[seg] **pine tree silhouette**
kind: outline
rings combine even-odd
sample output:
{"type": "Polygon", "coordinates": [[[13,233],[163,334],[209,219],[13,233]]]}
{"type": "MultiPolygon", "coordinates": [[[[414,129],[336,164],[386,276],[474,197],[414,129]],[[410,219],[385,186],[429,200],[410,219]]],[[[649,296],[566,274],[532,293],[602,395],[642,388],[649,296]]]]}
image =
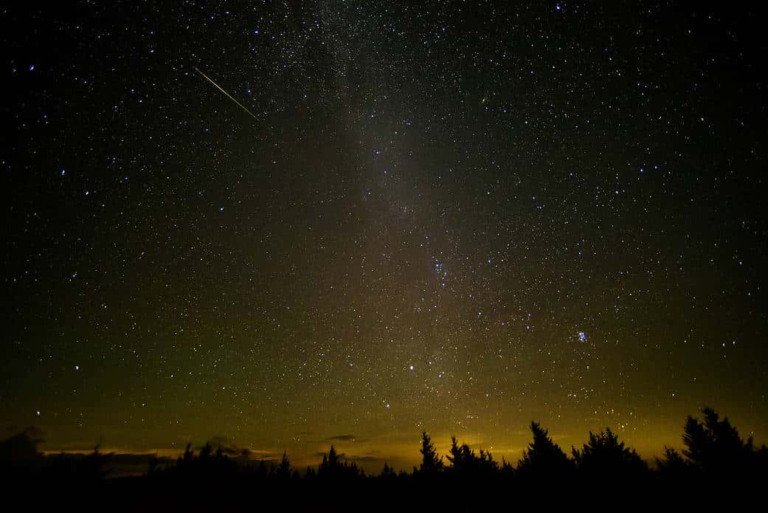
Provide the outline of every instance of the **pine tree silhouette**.
{"type": "Polygon", "coordinates": [[[583,477],[615,480],[626,479],[635,479],[643,476],[647,471],[647,465],[639,456],[634,449],[626,448],[624,442],[619,442],[618,438],[609,427],[597,434],[589,432],[589,441],[583,447],[581,451],[573,448],[573,459],[577,468],[583,477]]]}
{"type": "Polygon", "coordinates": [[[277,470],[277,478],[286,480],[291,477],[291,470],[290,461],[288,457],[286,452],[284,451],[280,464],[277,470]]]}
{"type": "Polygon", "coordinates": [[[383,469],[380,475],[381,478],[385,480],[392,480],[397,478],[397,474],[385,461],[383,469]]]}
{"type": "Polygon", "coordinates": [[[327,464],[329,468],[335,468],[339,466],[338,456],[334,446],[332,444],[331,446],[328,455],[328,457],[327,464]]]}
{"type": "Polygon", "coordinates": [[[666,447],[662,458],[656,458],[656,463],[660,476],[665,480],[669,482],[678,482],[689,479],[692,467],[686,459],[677,451],[674,448],[666,447]]]}
{"type": "Polygon", "coordinates": [[[494,460],[492,454],[488,451],[480,449],[479,454],[479,458],[477,461],[478,471],[482,474],[488,475],[497,472],[499,468],[498,462],[494,460]]]}
{"type": "Polygon", "coordinates": [[[465,443],[459,445],[455,436],[453,436],[449,455],[447,457],[451,464],[450,470],[452,474],[468,477],[472,477],[487,476],[498,471],[498,462],[494,461],[491,453],[482,449],[479,452],[479,456],[465,443]]]}
{"type": "Polygon", "coordinates": [[[340,462],[341,457],[337,453],[335,447],[332,445],[327,455],[323,454],[323,459],[318,470],[318,476],[328,479],[353,478],[364,477],[364,475],[354,462],[340,462]]]}
{"type": "Polygon", "coordinates": [[[327,455],[323,454],[323,459],[318,470],[318,475],[325,478],[329,478],[338,477],[339,471],[339,465],[338,456],[334,446],[332,444],[327,455]]]}
{"type": "Polygon", "coordinates": [[[449,454],[447,458],[451,464],[451,469],[452,473],[460,472],[466,469],[469,450],[469,447],[465,444],[459,445],[456,436],[451,436],[452,444],[449,450],[449,454]]]}
{"type": "Polygon", "coordinates": [[[198,458],[199,462],[204,465],[208,463],[212,458],[213,449],[210,443],[206,443],[201,449],[198,458]]]}
{"type": "Polygon", "coordinates": [[[439,457],[429,435],[424,430],[422,433],[422,448],[419,450],[422,455],[422,462],[418,471],[422,474],[434,474],[442,471],[444,467],[442,457],[439,457]]]}
{"type": "Polygon", "coordinates": [[[502,462],[500,470],[501,474],[504,476],[510,477],[514,475],[515,471],[513,465],[504,458],[502,458],[502,462]]]}
{"type": "Polygon", "coordinates": [[[523,457],[518,463],[517,472],[520,476],[528,479],[545,477],[559,479],[564,478],[572,472],[573,464],[562,450],[548,435],[548,431],[535,422],[532,422],[530,428],[533,435],[533,442],[529,444],[529,448],[524,452],[523,457]]]}
{"type": "Polygon", "coordinates": [[[712,408],[706,407],[702,409],[704,418],[703,423],[688,415],[684,429],[683,442],[686,448],[681,451],[695,469],[706,474],[729,474],[745,472],[752,465],[755,455],[753,444],[751,436],[745,443],[740,437],[736,428],[732,426],[727,418],[720,420],[718,415],[712,408]]]}

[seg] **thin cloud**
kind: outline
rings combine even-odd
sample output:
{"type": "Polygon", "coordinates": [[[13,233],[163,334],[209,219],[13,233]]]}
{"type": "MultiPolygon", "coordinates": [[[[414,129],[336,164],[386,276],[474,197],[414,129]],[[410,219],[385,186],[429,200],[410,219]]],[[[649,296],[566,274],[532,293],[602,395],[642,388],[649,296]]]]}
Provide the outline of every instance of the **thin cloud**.
{"type": "Polygon", "coordinates": [[[357,441],[360,442],[365,440],[351,434],[344,434],[342,435],[338,435],[329,437],[324,440],[327,441],[349,441],[353,442],[357,441]]]}

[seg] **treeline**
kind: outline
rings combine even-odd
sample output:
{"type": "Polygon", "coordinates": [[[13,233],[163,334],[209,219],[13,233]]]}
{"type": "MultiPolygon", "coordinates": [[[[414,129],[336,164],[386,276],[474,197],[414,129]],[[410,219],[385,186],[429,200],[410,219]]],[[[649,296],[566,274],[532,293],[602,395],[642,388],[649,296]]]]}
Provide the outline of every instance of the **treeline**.
{"type": "MultiPolygon", "coordinates": [[[[702,420],[689,416],[684,426],[682,452],[666,447],[663,455],[650,465],[608,428],[597,433],[590,432],[588,441],[568,454],[552,440],[547,430],[535,421],[530,424],[532,439],[517,464],[504,460],[499,461],[487,450],[476,451],[453,437],[448,454],[439,455],[427,431],[422,433],[420,464],[410,472],[396,471],[386,464],[379,475],[369,475],[354,463],[346,460],[331,446],[318,467],[294,468],[285,452],[280,462],[254,462],[206,443],[196,454],[190,444],[174,464],[153,458],[142,477],[107,479],[112,455],[95,450],[92,454],[75,459],[63,455],[49,457],[32,468],[12,464],[6,441],[0,451],[0,459],[3,463],[3,482],[58,490],[58,497],[88,494],[112,500],[122,496],[121,507],[131,510],[169,509],[194,507],[219,509],[229,507],[251,509],[273,504],[278,500],[289,500],[293,510],[355,510],[354,504],[365,510],[388,509],[400,500],[423,504],[427,497],[432,497],[434,507],[472,511],[489,507],[512,491],[532,493],[552,490],[552,494],[540,496],[541,501],[558,498],[557,491],[591,490],[598,485],[602,494],[639,492],[638,501],[695,488],[717,493],[756,488],[768,482],[768,448],[755,448],[751,437],[745,441],[727,418],[721,419],[714,410],[705,407],[702,420]],[[329,493],[345,500],[315,504],[310,498],[329,493]],[[460,491],[484,494],[484,498],[471,499],[460,491]],[[250,504],[258,496],[258,504],[250,504]]],[[[30,455],[37,440],[26,434],[28,444],[12,444],[16,451],[30,455]]]]}
{"type": "Polygon", "coordinates": [[[399,480],[433,478],[487,479],[497,476],[526,481],[574,479],[578,478],[633,482],[646,479],[665,479],[675,481],[713,477],[721,480],[725,477],[743,479],[763,474],[768,468],[768,448],[764,445],[756,449],[750,436],[745,442],[727,418],[721,419],[712,408],[703,408],[703,420],[688,416],[684,429],[682,452],[666,447],[662,458],[657,458],[653,467],[640,457],[634,449],[627,447],[611,429],[589,434],[589,440],[580,448],[572,448],[570,456],[553,441],[546,430],[538,423],[532,421],[530,428],[533,439],[516,465],[506,460],[497,461],[490,452],[483,449],[476,451],[453,437],[448,455],[439,455],[428,433],[422,432],[421,449],[421,464],[410,472],[397,472],[386,464],[380,474],[369,476],[353,462],[343,460],[332,445],[317,469],[309,467],[302,471],[292,466],[286,452],[279,464],[262,462],[243,468],[234,464],[221,449],[215,452],[209,443],[196,456],[189,445],[175,465],[162,471],[150,469],[149,476],[163,477],[244,472],[261,479],[276,480],[324,479],[335,480],[366,479],[399,480]]]}

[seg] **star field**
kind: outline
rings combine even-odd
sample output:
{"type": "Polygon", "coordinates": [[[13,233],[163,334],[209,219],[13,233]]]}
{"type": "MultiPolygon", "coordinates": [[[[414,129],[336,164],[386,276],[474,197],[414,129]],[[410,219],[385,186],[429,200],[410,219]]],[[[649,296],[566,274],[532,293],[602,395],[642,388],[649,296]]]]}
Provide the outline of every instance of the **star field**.
{"type": "Polygon", "coordinates": [[[3,342],[0,351],[0,422],[44,429],[49,450],[88,448],[98,441],[128,451],[174,450],[218,436],[267,455],[287,452],[310,462],[333,441],[358,461],[415,461],[422,428],[430,431],[441,451],[452,433],[515,461],[528,441],[531,418],[543,423],[565,448],[583,442],[588,431],[609,426],[646,456],[679,444],[684,416],[710,404],[762,444],[768,431],[765,283],[766,245],[766,107],[762,60],[766,47],[753,12],[674,2],[362,2],[321,0],[304,2],[75,2],[50,8],[16,5],[1,10],[5,91],[2,152],[3,342]],[[242,105],[249,114],[195,71],[196,67],[242,105]]]}

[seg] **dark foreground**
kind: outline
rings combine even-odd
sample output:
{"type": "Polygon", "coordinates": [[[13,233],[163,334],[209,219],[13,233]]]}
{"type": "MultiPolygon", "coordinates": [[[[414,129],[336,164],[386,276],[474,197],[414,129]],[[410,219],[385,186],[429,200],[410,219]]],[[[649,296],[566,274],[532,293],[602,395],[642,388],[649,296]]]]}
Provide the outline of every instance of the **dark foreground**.
{"type": "Polygon", "coordinates": [[[611,509],[616,510],[718,508],[733,510],[764,508],[765,489],[768,484],[768,448],[754,448],[752,440],[742,441],[736,429],[710,409],[705,409],[703,422],[689,416],[684,428],[682,453],[669,449],[651,467],[609,429],[590,436],[581,449],[573,448],[570,458],[549,436],[547,431],[535,422],[531,424],[533,440],[517,465],[495,461],[490,453],[480,449],[479,454],[454,438],[449,454],[440,457],[426,432],[422,434],[421,464],[410,473],[394,471],[386,465],[380,475],[367,475],[353,463],[347,462],[331,447],[319,467],[310,467],[302,471],[293,467],[286,453],[280,462],[252,461],[247,454],[233,455],[208,443],[197,451],[188,446],[184,455],[175,461],[152,459],[141,476],[113,477],[115,455],[101,453],[98,448],[88,455],[42,455],[36,451],[38,440],[31,429],[0,442],[0,461],[3,507],[15,506],[36,511],[81,510],[118,511],[418,511],[511,511],[526,508],[611,509]]]}

